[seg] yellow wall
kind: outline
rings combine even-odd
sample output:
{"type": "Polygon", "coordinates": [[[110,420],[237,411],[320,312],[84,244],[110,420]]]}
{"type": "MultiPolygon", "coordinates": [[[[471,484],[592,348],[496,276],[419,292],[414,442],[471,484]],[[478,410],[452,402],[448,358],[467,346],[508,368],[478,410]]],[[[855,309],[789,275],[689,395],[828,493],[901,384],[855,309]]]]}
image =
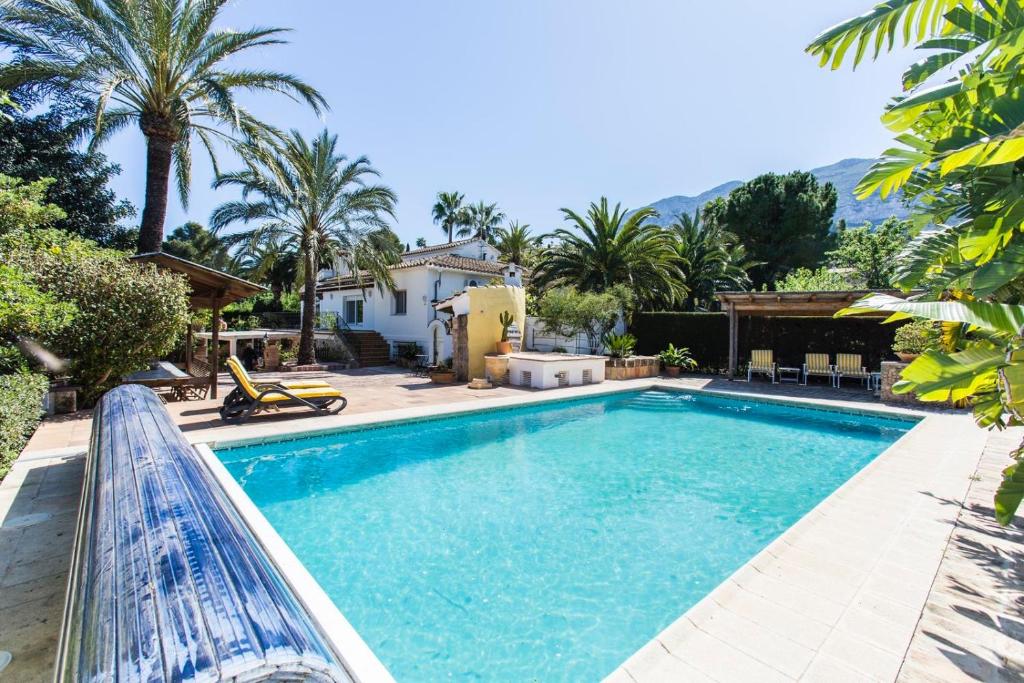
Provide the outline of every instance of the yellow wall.
{"type": "Polygon", "coordinates": [[[504,286],[489,286],[468,289],[470,308],[467,321],[468,335],[469,379],[483,378],[485,374],[484,354],[495,353],[495,343],[501,339],[502,327],[498,316],[506,310],[512,313],[521,332],[525,333],[525,319],[526,315],[525,292],[522,287],[504,286]]]}

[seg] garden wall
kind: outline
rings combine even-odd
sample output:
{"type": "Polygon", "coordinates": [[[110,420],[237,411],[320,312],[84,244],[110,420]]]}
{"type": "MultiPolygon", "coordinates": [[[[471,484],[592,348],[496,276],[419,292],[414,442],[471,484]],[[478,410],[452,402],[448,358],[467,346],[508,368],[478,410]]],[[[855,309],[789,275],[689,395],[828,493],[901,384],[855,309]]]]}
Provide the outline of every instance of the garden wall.
{"type": "MultiPolygon", "coordinates": [[[[800,367],[807,352],[829,353],[833,360],[837,352],[861,353],[869,369],[878,370],[882,361],[896,358],[891,349],[895,331],[901,324],[881,324],[881,318],[779,317],[752,317],[740,316],[739,321],[739,363],[742,368],[749,359],[751,349],[773,349],[778,363],[800,367]]],[[[638,339],[637,354],[656,354],[669,344],[688,347],[702,370],[721,371],[728,367],[728,316],[724,313],[649,312],[635,314],[631,331],[638,339]]]]}

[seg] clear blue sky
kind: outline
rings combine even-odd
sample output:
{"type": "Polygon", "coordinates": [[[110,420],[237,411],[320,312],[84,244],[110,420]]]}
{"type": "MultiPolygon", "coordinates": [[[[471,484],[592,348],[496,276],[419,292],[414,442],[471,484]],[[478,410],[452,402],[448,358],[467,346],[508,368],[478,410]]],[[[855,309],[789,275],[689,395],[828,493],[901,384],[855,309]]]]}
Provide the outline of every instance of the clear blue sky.
{"type": "MultiPolygon", "coordinates": [[[[712,4],[671,0],[456,0],[372,2],[341,0],[237,0],[225,15],[224,26],[274,25],[292,27],[291,43],[246,56],[245,63],[297,73],[321,90],[333,108],[323,119],[281,97],[252,100],[251,109],[274,124],[313,133],[325,125],[338,134],[345,153],[367,155],[400,197],[396,230],[404,241],[440,239],[441,231],[431,223],[430,209],[438,190],[460,190],[471,200],[495,201],[511,217],[545,232],[561,224],[560,206],[581,209],[604,194],[632,209],[674,194],[694,194],[730,179],[745,179],[762,172],[813,168],[853,156],[878,156],[891,138],[878,121],[884,103],[898,91],[899,74],[911,58],[904,54],[854,71],[823,71],[802,49],[821,29],[868,9],[873,0],[734,0],[712,4]]],[[[112,140],[104,151],[124,168],[115,190],[142,208],[144,149],[141,134],[133,129],[112,140]]],[[[187,213],[172,196],[166,231],[190,218],[205,224],[212,208],[232,195],[210,189],[211,168],[197,149],[192,202],[187,213]]]]}

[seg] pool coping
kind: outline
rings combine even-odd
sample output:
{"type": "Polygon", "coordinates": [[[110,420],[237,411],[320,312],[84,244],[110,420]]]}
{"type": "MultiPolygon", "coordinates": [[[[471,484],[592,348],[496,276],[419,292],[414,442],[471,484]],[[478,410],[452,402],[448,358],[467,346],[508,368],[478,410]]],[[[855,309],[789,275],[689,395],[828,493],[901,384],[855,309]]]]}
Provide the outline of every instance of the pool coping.
{"type": "MultiPolygon", "coordinates": [[[[607,676],[610,681],[657,680],[666,676],[691,680],[734,680],[727,672],[760,680],[796,680],[808,672],[825,673],[821,680],[873,677],[873,673],[829,652],[812,652],[824,655],[816,669],[817,655],[803,665],[799,677],[794,667],[776,656],[792,659],[794,640],[784,627],[769,627],[730,611],[729,605],[745,592],[772,605],[782,615],[794,621],[793,605],[779,604],[740,585],[750,573],[761,574],[791,547],[796,548],[807,530],[834,527],[831,533],[847,539],[861,532],[849,526],[860,515],[871,515],[857,499],[851,511],[843,512],[843,503],[852,491],[872,481],[903,453],[915,451],[908,441],[915,435],[926,435],[951,422],[968,419],[961,413],[935,413],[901,407],[878,405],[865,406],[817,398],[781,397],[738,391],[710,390],[671,380],[641,379],[468,402],[322,418],[314,427],[304,423],[282,431],[282,424],[241,426],[233,430],[233,438],[196,442],[196,448],[244,520],[326,636],[347,670],[358,681],[390,681],[391,675],[213,452],[213,448],[232,448],[425,420],[655,389],[710,395],[721,398],[876,417],[919,420],[913,427],[688,610],[607,676]],[[744,636],[720,639],[714,635],[723,619],[732,629],[745,628],[762,641],[751,645],[744,636]],[[697,643],[699,650],[693,660],[681,658],[685,642],[697,643]],[[740,641],[744,649],[735,649],[733,641],[740,641]]],[[[902,651],[908,644],[942,556],[940,551],[931,568],[915,578],[927,582],[916,611],[904,611],[901,621],[912,620],[902,651]]],[[[986,433],[977,429],[957,429],[935,442],[940,446],[957,436],[976,445],[979,459],[986,433]]],[[[808,573],[786,589],[799,595],[802,581],[813,584],[822,578],[821,568],[796,567],[808,573]]],[[[846,649],[871,662],[870,640],[846,644],[846,649]]],[[[956,521],[955,513],[950,521],[944,518],[945,534],[934,537],[934,543],[942,551],[956,521]]],[[[960,501],[970,479],[963,477],[960,501]]],[[[814,566],[814,557],[803,557],[804,563],[814,566]]],[[[821,597],[810,590],[810,598],[821,597]]]]}

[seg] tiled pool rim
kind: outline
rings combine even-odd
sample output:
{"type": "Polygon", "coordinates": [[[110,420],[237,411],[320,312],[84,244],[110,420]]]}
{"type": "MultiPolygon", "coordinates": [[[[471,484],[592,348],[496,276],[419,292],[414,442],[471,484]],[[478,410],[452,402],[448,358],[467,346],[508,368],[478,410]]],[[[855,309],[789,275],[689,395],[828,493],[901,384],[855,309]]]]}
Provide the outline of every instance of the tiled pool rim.
{"type": "MultiPolygon", "coordinates": [[[[555,403],[564,403],[608,395],[657,390],[709,395],[729,400],[787,406],[841,414],[856,414],[904,422],[917,421],[903,436],[884,450],[862,469],[823,500],[693,606],[680,615],[679,620],[699,610],[708,608],[717,592],[733,578],[768,554],[794,532],[807,519],[876,467],[905,440],[926,425],[928,412],[888,406],[821,405],[817,400],[709,390],[673,384],[668,380],[629,382],[619,386],[606,383],[581,387],[566,396],[566,390],[526,394],[522,398],[496,399],[498,405],[468,406],[456,404],[418,409],[415,416],[393,417],[394,410],[356,415],[355,420],[346,424],[329,427],[300,428],[284,431],[276,424],[274,433],[195,444],[197,450],[257,540],[280,571],[355,681],[394,681],[393,677],[217,457],[213,449],[227,449],[258,444],[284,442],[316,436],[387,427],[464,415],[555,403]]],[[[646,645],[628,658],[627,662],[658,640],[659,633],[646,645]]],[[[621,665],[610,677],[623,670],[621,665]]]]}

